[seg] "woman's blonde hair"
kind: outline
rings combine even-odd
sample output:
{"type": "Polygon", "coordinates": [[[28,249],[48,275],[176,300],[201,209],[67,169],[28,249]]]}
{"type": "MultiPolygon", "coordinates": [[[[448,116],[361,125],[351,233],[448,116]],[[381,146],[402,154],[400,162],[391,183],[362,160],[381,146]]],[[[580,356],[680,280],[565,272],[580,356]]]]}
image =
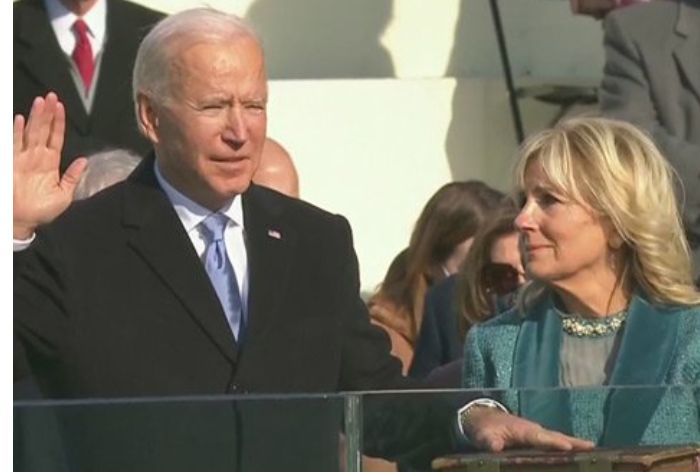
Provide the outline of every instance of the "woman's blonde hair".
{"type": "Polygon", "coordinates": [[[674,172],[648,136],[631,124],[611,119],[586,117],[570,119],[531,137],[522,146],[514,174],[517,188],[524,189],[527,166],[536,161],[540,163],[546,177],[557,193],[578,203],[589,207],[600,216],[609,220],[620,237],[627,252],[626,271],[635,285],[639,286],[655,303],[693,305],[700,303],[700,295],[693,285],[690,255],[674,193],[674,172]]]}

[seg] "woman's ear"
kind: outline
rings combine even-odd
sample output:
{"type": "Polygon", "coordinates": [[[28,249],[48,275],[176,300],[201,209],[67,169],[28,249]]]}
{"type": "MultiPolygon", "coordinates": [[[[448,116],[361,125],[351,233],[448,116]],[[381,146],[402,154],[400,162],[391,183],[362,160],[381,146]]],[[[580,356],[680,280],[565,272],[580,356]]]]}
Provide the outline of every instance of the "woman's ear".
{"type": "Polygon", "coordinates": [[[624,242],[623,238],[621,237],[617,231],[613,231],[608,240],[608,245],[611,249],[615,251],[619,250],[622,246],[624,242]]]}

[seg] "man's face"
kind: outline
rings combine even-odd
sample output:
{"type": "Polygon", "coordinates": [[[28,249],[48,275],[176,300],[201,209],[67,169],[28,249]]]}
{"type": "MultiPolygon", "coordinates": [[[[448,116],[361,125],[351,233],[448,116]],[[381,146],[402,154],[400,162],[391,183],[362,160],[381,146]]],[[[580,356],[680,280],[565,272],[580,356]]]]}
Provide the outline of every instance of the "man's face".
{"type": "Polygon", "coordinates": [[[155,103],[145,98],[147,111],[144,120],[149,136],[154,144],[160,170],[171,185],[196,202],[212,210],[220,209],[226,202],[247,189],[259,162],[266,134],[266,112],[267,90],[263,56],[259,45],[251,38],[242,37],[226,42],[202,42],[180,49],[171,66],[170,96],[161,103],[155,103]]]}

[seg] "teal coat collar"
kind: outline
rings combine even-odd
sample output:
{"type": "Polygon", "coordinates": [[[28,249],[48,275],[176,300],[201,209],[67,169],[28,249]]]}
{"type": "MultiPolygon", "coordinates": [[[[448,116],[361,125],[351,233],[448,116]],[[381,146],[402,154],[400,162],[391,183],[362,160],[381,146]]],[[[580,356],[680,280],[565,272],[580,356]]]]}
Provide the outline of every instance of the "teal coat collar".
{"type": "MultiPolygon", "coordinates": [[[[523,321],[515,347],[512,380],[512,387],[519,389],[521,414],[548,427],[573,435],[570,410],[570,399],[566,389],[559,389],[559,362],[562,337],[561,321],[555,310],[551,297],[544,297],[531,311],[523,321]],[[545,391],[530,391],[528,389],[552,388],[545,391]]],[[[621,344],[609,384],[611,386],[662,386],[674,353],[680,317],[673,314],[679,308],[652,306],[642,294],[636,294],[631,301],[621,344]]],[[[635,444],[640,440],[663,394],[663,388],[619,388],[611,391],[605,406],[606,419],[604,432],[599,445],[608,446],[619,446],[635,444]]]]}

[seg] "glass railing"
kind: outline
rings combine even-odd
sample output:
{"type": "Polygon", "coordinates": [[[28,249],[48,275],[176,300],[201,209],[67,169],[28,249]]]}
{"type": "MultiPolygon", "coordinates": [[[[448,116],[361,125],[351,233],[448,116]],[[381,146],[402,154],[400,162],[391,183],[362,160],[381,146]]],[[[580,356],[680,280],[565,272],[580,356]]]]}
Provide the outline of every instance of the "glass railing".
{"type": "Polygon", "coordinates": [[[625,462],[652,465],[656,462],[689,467],[674,470],[699,470],[700,440],[700,386],[474,391],[466,390],[367,392],[337,394],[216,396],[119,399],[51,400],[14,401],[14,471],[298,471],[360,471],[363,467],[362,453],[387,456],[416,470],[496,470],[529,466],[532,471],[540,467],[577,465],[573,470],[614,470],[611,464],[625,462]],[[527,448],[497,453],[478,451],[456,433],[456,410],[475,397],[491,397],[501,402],[511,411],[553,429],[595,441],[598,446],[592,451],[575,453],[535,451],[527,448]]]}

